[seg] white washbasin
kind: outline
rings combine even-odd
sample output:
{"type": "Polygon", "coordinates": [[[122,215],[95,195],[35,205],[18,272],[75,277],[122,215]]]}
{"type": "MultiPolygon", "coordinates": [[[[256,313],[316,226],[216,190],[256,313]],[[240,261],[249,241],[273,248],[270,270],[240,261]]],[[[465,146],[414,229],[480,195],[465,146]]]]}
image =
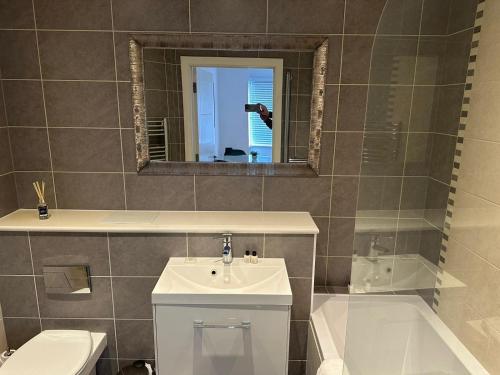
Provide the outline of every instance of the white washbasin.
{"type": "Polygon", "coordinates": [[[224,265],[219,258],[191,258],[171,257],[152,293],[152,304],[226,304],[259,305],[292,305],[292,295],[284,259],[272,258],[259,259],[258,264],[244,263],[242,258],[235,258],[231,265],[224,265]]]}

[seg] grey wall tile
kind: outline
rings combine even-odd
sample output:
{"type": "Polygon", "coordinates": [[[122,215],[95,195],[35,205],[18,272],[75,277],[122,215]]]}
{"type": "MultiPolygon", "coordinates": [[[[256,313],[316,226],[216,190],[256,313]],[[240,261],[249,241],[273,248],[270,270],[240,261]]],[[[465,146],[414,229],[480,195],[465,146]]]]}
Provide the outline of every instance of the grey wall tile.
{"type": "Polygon", "coordinates": [[[351,34],[374,34],[378,31],[378,27],[382,17],[386,16],[384,12],[387,1],[385,0],[350,0],[346,2],[346,7],[345,32],[351,34]]]}
{"type": "MultiPolygon", "coordinates": [[[[129,177],[132,181],[128,184],[130,184],[130,188],[134,188],[135,186],[140,187],[140,183],[141,179],[136,180],[132,177],[136,177],[137,169],[136,154],[135,137],[135,133],[133,129],[121,129],[121,141],[122,145],[123,155],[124,172],[132,173],[126,176],[126,178],[129,177]],[[137,182],[139,182],[139,186],[137,186],[137,182]]],[[[126,194],[134,195],[133,191],[128,190],[126,194]]],[[[131,197],[132,202],[134,205],[137,199],[131,197]]],[[[139,195],[141,194],[141,189],[136,190],[139,195]]],[[[141,177],[147,178],[145,175],[141,177]]],[[[194,196],[193,201],[194,203],[194,196]]]]}
{"type": "Polygon", "coordinates": [[[163,270],[168,261],[171,256],[181,257],[186,256],[187,246],[187,242],[185,234],[149,234],[145,235],[137,234],[111,234],[109,240],[111,259],[111,270],[113,276],[159,276],[163,270]]]}
{"type": "Polygon", "coordinates": [[[423,84],[432,85],[444,83],[445,65],[447,57],[446,54],[446,43],[447,39],[439,36],[429,36],[427,37],[422,37],[419,42],[418,59],[418,63],[416,68],[415,83],[418,84],[423,84]]]}
{"type": "Polygon", "coordinates": [[[195,178],[196,200],[196,210],[260,210],[262,206],[262,179],[249,177],[198,176],[195,178]]]}
{"type": "Polygon", "coordinates": [[[442,232],[433,228],[428,230],[422,231],[420,242],[420,255],[427,259],[435,265],[438,265],[439,261],[440,252],[442,239],[442,232]]]}
{"type": "Polygon", "coordinates": [[[338,99],[340,88],[338,85],[326,85],[325,104],[322,131],[332,131],[336,130],[337,115],[338,99]]]}
{"type": "Polygon", "coordinates": [[[386,7],[380,20],[380,23],[377,29],[377,34],[411,35],[419,34],[420,23],[422,7],[425,0],[403,0],[401,1],[388,1],[386,7]]]}
{"type": "Polygon", "coordinates": [[[327,254],[328,243],[329,235],[329,223],[330,219],[327,217],[312,217],[315,223],[319,230],[319,234],[317,235],[316,250],[316,256],[326,256],[327,254]]]}
{"type": "Polygon", "coordinates": [[[453,161],[456,144],[456,137],[438,134],[433,134],[432,138],[432,150],[430,170],[430,176],[435,179],[448,184],[451,179],[451,174],[453,167],[453,161]]]}
{"type": "Polygon", "coordinates": [[[368,152],[377,154],[381,156],[381,159],[376,159],[370,158],[362,162],[361,171],[361,175],[368,176],[402,176],[404,168],[406,144],[407,138],[405,133],[395,133],[399,136],[393,138],[390,133],[385,133],[385,137],[380,138],[380,132],[366,132],[365,131],[363,149],[368,152]]]}
{"type": "Polygon", "coordinates": [[[335,152],[334,171],[334,175],[358,175],[360,171],[361,161],[361,153],[363,142],[363,134],[360,132],[338,132],[336,136],[335,152]]]}
{"type": "Polygon", "coordinates": [[[327,261],[327,257],[319,256],[317,256],[315,260],[315,267],[314,282],[315,286],[319,286],[326,285],[326,273],[327,261]]]}
{"type": "Polygon", "coordinates": [[[115,29],[132,31],[135,30],[161,31],[189,31],[189,15],[188,0],[172,0],[167,2],[160,0],[122,0],[113,3],[113,14],[115,25],[115,29]]]}
{"type": "Polygon", "coordinates": [[[364,84],[368,83],[370,65],[371,53],[373,47],[374,41],[372,36],[345,36],[344,39],[343,60],[342,69],[342,83],[351,84],[364,84]]]}
{"type": "Polygon", "coordinates": [[[129,55],[129,38],[127,33],[115,33],[115,43],[116,57],[118,80],[129,81],[131,80],[130,70],[129,55]]]}
{"type": "Polygon", "coordinates": [[[363,86],[349,85],[347,86],[341,86],[339,100],[338,126],[338,130],[343,131],[362,131],[364,128],[366,109],[368,86],[363,86]]]}
{"type": "Polygon", "coordinates": [[[373,210],[388,211],[397,211],[399,208],[400,195],[402,182],[402,177],[370,177],[362,176],[360,179],[357,212],[357,216],[363,216],[367,215],[361,211],[373,210]]]}
{"type": "Polygon", "coordinates": [[[386,86],[370,86],[368,96],[368,101],[365,126],[367,131],[388,131],[392,130],[391,125],[397,124],[396,131],[403,132],[408,130],[408,124],[410,116],[413,89],[409,86],[405,86],[390,85],[386,86]]]}
{"type": "Polygon", "coordinates": [[[124,209],[124,201],[123,178],[122,174],[114,173],[55,173],[54,177],[55,179],[58,203],[58,208],[77,209],[124,209]]]}
{"type": "Polygon", "coordinates": [[[421,33],[424,35],[447,35],[448,23],[450,12],[450,7],[452,0],[442,0],[440,1],[424,1],[424,4],[422,18],[421,33]]]}
{"type": "Polygon", "coordinates": [[[39,41],[40,55],[44,79],[51,79],[113,80],[115,76],[114,71],[114,64],[113,43],[112,34],[108,32],[68,32],[62,31],[58,32],[44,31],[39,33],[39,41]]]}
{"type": "Polygon", "coordinates": [[[52,128],[49,130],[53,165],[54,170],[59,171],[94,172],[122,172],[122,167],[121,147],[120,138],[120,130],[114,129],[86,129],[52,128]]]}
{"type": "Polygon", "coordinates": [[[449,34],[454,33],[458,31],[473,27],[474,25],[475,18],[478,0],[451,0],[450,14],[449,19],[448,32],[449,34]]]}
{"type": "Polygon", "coordinates": [[[111,281],[109,277],[91,277],[92,289],[92,294],[64,295],[48,295],[45,290],[44,282],[42,277],[37,276],[36,279],[40,311],[41,317],[46,318],[113,318],[113,312],[111,290],[111,281]]]}
{"type": "Polygon", "coordinates": [[[33,28],[34,24],[33,9],[31,0],[19,0],[15,1],[7,0],[2,0],[0,3],[0,9],[2,9],[0,16],[0,28],[13,29],[22,29],[33,28]]]}
{"type": "Polygon", "coordinates": [[[356,199],[358,191],[358,177],[353,177],[335,176],[333,179],[331,208],[331,215],[339,217],[354,217],[356,210],[356,199]]]}
{"type": "Polygon", "coordinates": [[[0,174],[5,174],[12,171],[13,169],[12,159],[10,150],[10,146],[9,133],[8,128],[4,127],[5,128],[0,128],[0,174]]]}
{"type": "Polygon", "coordinates": [[[46,128],[23,128],[18,127],[10,129],[11,143],[15,170],[40,171],[45,171],[50,170],[50,161],[49,148],[46,128]]]}
{"type": "MultiPolygon", "coordinates": [[[[142,176],[135,174],[126,174],[126,181],[127,204],[129,209],[154,210],[194,210],[194,180],[192,176],[142,176]]],[[[222,207],[228,207],[223,205],[222,207]]],[[[201,209],[198,205],[198,209],[201,209]]]]}
{"type": "Polygon", "coordinates": [[[289,360],[305,360],[307,357],[307,337],[308,321],[292,321],[290,325],[290,335],[289,360]]]}
{"type": "Polygon", "coordinates": [[[439,87],[438,92],[438,104],[435,109],[432,125],[433,132],[457,135],[460,122],[462,102],[464,95],[464,85],[454,85],[452,86],[447,86],[439,87]]]}
{"type": "Polygon", "coordinates": [[[344,287],[350,284],[350,278],[352,262],[352,257],[328,257],[326,283],[329,286],[337,286],[344,287]]]}
{"type": "Polygon", "coordinates": [[[6,175],[0,176],[0,215],[3,216],[17,209],[18,208],[17,197],[14,175],[12,172],[6,175]]]}
{"type": "MultiPolygon", "coordinates": [[[[269,3],[269,23],[268,28],[269,32],[274,33],[331,34],[338,34],[342,33],[343,24],[344,4],[344,0],[297,0],[292,2],[284,0],[274,0],[269,3]],[[308,9],[313,11],[305,11],[308,9]]],[[[249,10],[250,14],[255,11],[249,10]]],[[[261,7],[256,9],[263,9],[261,7]]]]}
{"type": "Polygon", "coordinates": [[[335,146],[335,142],[336,134],[332,132],[323,132],[321,135],[321,147],[320,160],[319,175],[331,175],[333,172],[333,159],[335,146]]]}
{"type": "Polygon", "coordinates": [[[340,83],[341,54],[342,50],[342,45],[343,41],[342,36],[330,36],[328,39],[329,44],[328,55],[327,78],[327,84],[336,84],[340,83]]]}
{"type": "Polygon", "coordinates": [[[115,308],[115,315],[117,319],[152,319],[152,310],[151,293],[158,279],[154,278],[134,277],[135,278],[119,277],[113,277],[113,293],[115,308]]]}
{"type": "Polygon", "coordinates": [[[9,126],[45,126],[45,119],[42,95],[42,86],[40,81],[4,81],[3,85],[5,97],[5,102],[9,126]]]}
{"type": "Polygon", "coordinates": [[[18,349],[24,344],[32,338],[41,332],[40,321],[38,318],[34,319],[30,318],[4,318],[4,322],[7,340],[9,345],[11,349],[18,349]]]}
{"type": "Polygon", "coordinates": [[[132,100],[132,94],[131,89],[129,83],[118,83],[118,90],[120,110],[120,123],[122,128],[133,128],[133,123],[132,100]]]}
{"type": "Polygon", "coordinates": [[[0,258],[2,261],[0,264],[0,275],[25,275],[32,274],[32,270],[31,259],[28,241],[27,233],[21,232],[2,232],[0,235],[0,258]]]}
{"type": "Polygon", "coordinates": [[[306,278],[290,278],[290,283],[292,291],[293,297],[293,305],[291,311],[291,320],[308,320],[310,313],[311,298],[312,286],[312,279],[306,278]]]}
{"type": "Polygon", "coordinates": [[[2,311],[4,317],[38,317],[37,305],[35,295],[35,288],[33,276],[0,276],[0,299],[2,302],[2,311]]]}
{"type": "Polygon", "coordinates": [[[15,172],[15,181],[17,194],[18,198],[19,208],[36,208],[38,204],[38,199],[32,185],[33,181],[44,181],[46,185],[45,192],[45,200],[49,207],[48,209],[55,208],[54,189],[52,181],[52,172],[15,172]]]}
{"type": "Polygon", "coordinates": [[[37,27],[40,29],[59,29],[74,30],[78,29],[101,30],[107,30],[111,29],[111,9],[109,0],[74,0],[70,2],[63,0],[35,0],[34,3],[37,21],[37,27]]]}
{"type": "Polygon", "coordinates": [[[412,104],[411,119],[409,127],[409,132],[430,132],[433,127],[433,123],[436,117],[434,112],[439,108],[439,102],[440,88],[437,86],[418,86],[414,87],[412,104]]]}
{"type": "Polygon", "coordinates": [[[48,126],[88,127],[118,127],[118,112],[116,89],[115,83],[95,82],[45,82],[44,85],[48,126]]]}
{"type": "Polygon", "coordinates": [[[43,330],[62,329],[62,330],[71,329],[88,330],[92,332],[101,332],[107,334],[107,348],[103,354],[103,357],[107,357],[116,358],[117,352],[116,353],[115,336],[114,323],[112,319],[42,319],[42,324],[43,330]]]}
{"type": "Polygon", "coordinates": [[[327,177],[309,178],[295,178],[276,177],[272,178],[265,178],[264,187],[264,210],[269,211],[306,211],[315,216],[328,216],[329,212],[328,207],[330,192],[330,186],[331,178],[327,177]]]}
{"type": "Polygon", "coordinates": [[[2,57],[0,61],[0,68],[3,78],[40,79],[40,74],[36,44],[36,37],[34,31],[0,31],[0,50],[2,50],[2,57]]]}
{"type": "Polygon", "coordinates": [[[428,185],[428,191],[426,199],[424,216],[426,220],[441,229],[443,229],[446,212],[447,211],[448,197],[450,188],[448,185],[429,178],[428,185]]]}
{"type": "Polygon", "coordinates": [[[292,236],[284,235],[266,235],[265,244],[265,254],[267,258],[284,258],[286,265],[289,277],[312,277],[312,272],[314,237],[309,235],[296,235],[292,236]]]}
{"type": "Polygon", "coordinates": [[[428,177],[403,177],[403,185],[400,209],[400,217],[409,218],[424,217],[425,204],[427,193],[428,181],[428,177]]]}
{"type": "Polygon", "coordinates": [[[410,133],[408,136],[408,142],[406,152],[406,162],[404,170],[406,176],[427,176],[429,172],[429,168],[432,158],[431,154],[432,146],[431,140],[432,136],[428,133],[410,133]]]}
{"type": "Polygon", "coordinates": [[[355,231],[355,219],[347,218],[349,219],[341,218],[331,218],[330,225],[330,237],[327,256],[353,256],[354,229],[355,231]]]}
{"type": "Polygon", "coordinates": [[[116,323],[117,338],[118,344],[118,351],[121,358],[134,358],[150,359],[154,358],[154,345],[153,322],[152,320],[117,320],[116,323]]]}
{"type": "Polygon", "coordinates": [[[468,60],[470,53],[473,31],[471,29],[452,35],[446,39],[446,57],[443,66],[443,83],[449,84],[458,83],[465,83],[468,66],[468,60]]]}
{"type": "Polygon", "coordinates": [[[110,273],[107,239],[106,235],[101,233],[31,233],[30,240],[35,274],[42,275],[44,266],[67,265],[89,265],[91,276],[108,276],[110,273]]]}
{"type": "Polygon", "coordinates": [[[244,0],[235,0],[231,1],[223,0],[216,0],[209,3],[202,0],[191,0],[190,4],[191,8],[191,17],[192,31],[227,32],[235,32],[248,33],[253,32],[262,33],[266,32],[266,17],[259,15],[258,9],[266,9],[266,2],[263,0],[259,0],[252,2],[244,0]]]}

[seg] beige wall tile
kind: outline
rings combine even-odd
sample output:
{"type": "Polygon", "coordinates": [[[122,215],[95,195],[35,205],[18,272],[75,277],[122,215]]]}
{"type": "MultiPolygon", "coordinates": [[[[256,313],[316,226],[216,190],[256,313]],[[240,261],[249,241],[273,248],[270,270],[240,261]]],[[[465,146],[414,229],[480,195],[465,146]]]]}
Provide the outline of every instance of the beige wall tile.
{"type": "MultiPolygon", "coordinates": [[[[498,98],[500,98],[500,78],[498,82],[474,82],[474,91],[471,99],[469,119],[469,126],[464,137],[469,138],[497,141],[500,141],[500,107],[498,104],[498,98]]],[[[500,59],[500,47],[499,52],[496,62],[497,66],[500,59]]]]}

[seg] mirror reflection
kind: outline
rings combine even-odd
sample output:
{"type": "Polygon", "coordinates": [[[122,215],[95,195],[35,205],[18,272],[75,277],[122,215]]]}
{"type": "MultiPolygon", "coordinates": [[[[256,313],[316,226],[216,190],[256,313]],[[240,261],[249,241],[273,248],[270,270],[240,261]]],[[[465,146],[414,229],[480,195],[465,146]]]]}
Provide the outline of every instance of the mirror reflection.
{"type": "Polygon", "coordinates": [[[151,161],[188,161],[232,163],[254,163],[307,162],[310,128],[310,106],[312,90],[313,51],[268,51],[259,53],[255,51],[225,51],[155,48],[143,48],[147,135],[151,161]]]}

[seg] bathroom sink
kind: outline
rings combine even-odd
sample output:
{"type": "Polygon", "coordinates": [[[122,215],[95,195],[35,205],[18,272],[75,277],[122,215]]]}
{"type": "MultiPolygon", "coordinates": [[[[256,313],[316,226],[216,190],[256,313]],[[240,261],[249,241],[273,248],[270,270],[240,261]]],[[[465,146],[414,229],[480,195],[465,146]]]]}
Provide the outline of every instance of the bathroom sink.
{"type": "Polygon", "coordinates": [[[292,295],[284,260],[276,258],[260,258],[258,264],[244,263],[242,258],[235,258],[231,265],[224,265],[219,258],[191,258],[171,257],[152,293],[152,304],[204,304],[279,305],[292,305],[292,295]]]}

